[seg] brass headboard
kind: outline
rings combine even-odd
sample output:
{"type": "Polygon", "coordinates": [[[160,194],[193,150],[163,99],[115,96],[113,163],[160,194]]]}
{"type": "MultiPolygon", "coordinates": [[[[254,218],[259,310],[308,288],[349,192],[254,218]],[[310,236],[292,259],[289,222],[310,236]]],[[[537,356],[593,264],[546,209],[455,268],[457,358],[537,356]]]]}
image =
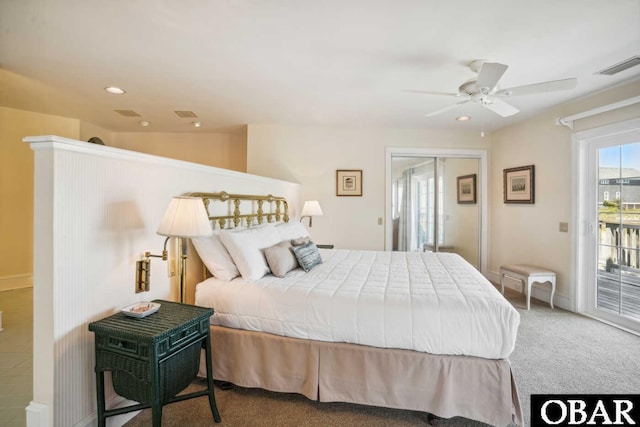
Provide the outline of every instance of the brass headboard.
{"type": "MultiPolygon", "coordinates": [[[[192,192],[183,195],[202,198],[213,227],[222,229],[256,225],[278,221],[289,222],[288,205],[285,198],[271,195],[262,196],[258,195],[247,195],[229,194],[225,192],[213,193],[192,192]],[[217,215],[221,210],[225,214],[217,215]],[[211,201],[224,202],[215,204],[211,201]],[[251,213],[241,213],[241,210],[245,212],[251,213]],[[244,201],[245,205],[241,206],[244,201]]],[[[200,259],[191,242],[187,241],[190,262],[186,262],[185,294],[187,303],[195,304],[195,287],[197,283],[209,277],[207,268],[200,259]]]]}
{"type": "Polygon", "coordinates": [[[289,222],[288,208],[288,204],[285,198],[271,195],[247,195],[229,194],[223,191],[219,193],[208,193],[196,192],[185,194],[186,196],[202,198],[210,220],[212,221],[214,227],[218,226],[220,229],[231,228],[235,228],[244,225],[248,227],[254,225],[259,225],[265,223],[265,218],[268,223],[281,221],[285,222],[289,222]],[[232,202],[233,206],[229,202],[227,215],[213,215],[210,210],[211,201],[232,202]],[[256,202],[257,208],[253,205],[250,213],[241,213],[240,206],[243,201],[256,202]],[[264,202],[268,202],[270,208],[265,212],[264,202]]]}

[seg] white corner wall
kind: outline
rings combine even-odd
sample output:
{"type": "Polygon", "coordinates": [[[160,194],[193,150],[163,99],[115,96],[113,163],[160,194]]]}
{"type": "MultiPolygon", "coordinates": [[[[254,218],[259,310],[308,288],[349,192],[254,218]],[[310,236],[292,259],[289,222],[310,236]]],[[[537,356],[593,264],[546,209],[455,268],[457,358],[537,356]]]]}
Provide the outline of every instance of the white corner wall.
{"type": "MultiPolygon", "coordinates": [[[[95,391],[93,334],[88,331],[88,323],[106,316],[129,304],[144,300],[177,298],[176,285],[168,276],[166,263],[153,258],[150,292],[135,294],[135,262],[144,251],[160,252],[164,238],[154,233],[172,196],[192,191],[211,192],[225,191],[240,194],[270,194],[286,197],[294,209],[289,214],[295,217],[295,206],[299,205],[298,184],[200,165],[52,136],[25,138],[35,152],[34,295],[34,398],[27,410],[28,427],[81,426],[95,423],[96,400],[95,391]]],[[[116,404],[116,394],[107,393],[108,405],[116,404]]]]}

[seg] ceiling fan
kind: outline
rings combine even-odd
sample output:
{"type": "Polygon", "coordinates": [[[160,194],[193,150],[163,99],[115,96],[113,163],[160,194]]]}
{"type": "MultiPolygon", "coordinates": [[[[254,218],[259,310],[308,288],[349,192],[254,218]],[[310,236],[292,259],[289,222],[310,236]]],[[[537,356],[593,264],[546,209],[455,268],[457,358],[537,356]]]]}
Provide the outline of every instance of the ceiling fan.
{"type": "Polygon", "coordinates": [[[498,88],[498,82],[507,69],[508,65],[480,60],[475,60],[468,65],[472,71],[477,73],[477,77],[471,79],[459,86],[458,93],[448,93],[412,90],[411,92],[432,95],[441,95],[465,98],[461,101],[456,103],[426,114],[426,117],[432,117],[455,108],[461,105],[472,102],[480,105],[503,117],[508,117],[518,113],[518,109],[501,99],[516,96],[571,89],[576,87],[578,79],[572,78],[538,83],[502,89],[498,88]]]}

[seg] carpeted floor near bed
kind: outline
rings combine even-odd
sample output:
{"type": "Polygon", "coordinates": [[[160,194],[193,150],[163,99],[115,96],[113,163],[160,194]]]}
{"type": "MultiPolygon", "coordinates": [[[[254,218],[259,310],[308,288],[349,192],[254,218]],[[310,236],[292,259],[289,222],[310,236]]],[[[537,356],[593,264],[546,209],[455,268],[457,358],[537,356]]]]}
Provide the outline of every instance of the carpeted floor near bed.
{"type": "MultiPolygon", "coordinates": [[[[522,315],[516,347],[510,358],[520,395],[525,425],[530,423],[530,395],[548,393],[637,393],[640,388],[640,357],[640,337],[587,318],[559,309],[551,310],[547,304],[532,299],[531,311],[527,311],[525,299],[521,294],[508,290],[506,296],[522,315]]],[[[162,425],[166,427],[237,426],[368,426],[427,426],[427,417],[424,413],[341,403],[317,403],[299,395],[275,393],[259,390],[234,387],[230,390],[222,390],[216,386],[215,395],[222,420],[221,424],[214,424],[206,397],[175,403],[164,407],[162,425]]],[[[145,410],[127,423],[127,427],[151,426],[151,410],[145,410]]],[[[458,417],[440,421],[439,426],[483,426],[484,424],[458,417]]],[[[194,389],[205,387],[200,379],[189,386],[194,389]]]]}

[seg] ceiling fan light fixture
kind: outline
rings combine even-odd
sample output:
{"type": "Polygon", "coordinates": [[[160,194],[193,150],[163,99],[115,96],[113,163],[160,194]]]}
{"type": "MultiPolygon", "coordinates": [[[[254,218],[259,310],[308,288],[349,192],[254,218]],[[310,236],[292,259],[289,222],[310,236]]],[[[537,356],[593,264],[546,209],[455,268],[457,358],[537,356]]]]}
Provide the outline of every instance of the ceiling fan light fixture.
{"type": "Polygon", "coordinates": [[[469,116],[460,116],[455,118],[457,119],[455,120],[460,121],[467,121],[471,119],[471,117],[469,116]]]}
{"type": "Polygon", "coordinates": [[[200,128],[202,125],[202,123],[197,121],[196,122],[192,122],[193,127],[200,128]]]}
{"type": "MultiPolygon", "coordinates": [[[[432,95],[460,96],[467,99],[425,114],[425,117],[433,117],[464,104],[471,103],[478,105],[491,111],[502,117],[508,117],[519,113],[519,109],[501,99],[503,97],[537,94],[547,92],[574,89],[577,85],[577,78],[572,78],[542,82],[504,89],[500,89],[498,83],[508,68],[506,64],[476,60],[470,64],[471,70],[477,73],[477,77],[469,79],[458,87],[458,95],[439,92],[418,91],[416,92],[432,95]]],[[[460,121],[465,119],[456,118],[460,121]]]]}
{"type": "Polygon", "coordinates": [[[112,94],[120,95],[126,93],[126,91],[118,87],[112,86],[107,86],[109,87],[105,87],[104,90],[109,93],[112,94]]]}

